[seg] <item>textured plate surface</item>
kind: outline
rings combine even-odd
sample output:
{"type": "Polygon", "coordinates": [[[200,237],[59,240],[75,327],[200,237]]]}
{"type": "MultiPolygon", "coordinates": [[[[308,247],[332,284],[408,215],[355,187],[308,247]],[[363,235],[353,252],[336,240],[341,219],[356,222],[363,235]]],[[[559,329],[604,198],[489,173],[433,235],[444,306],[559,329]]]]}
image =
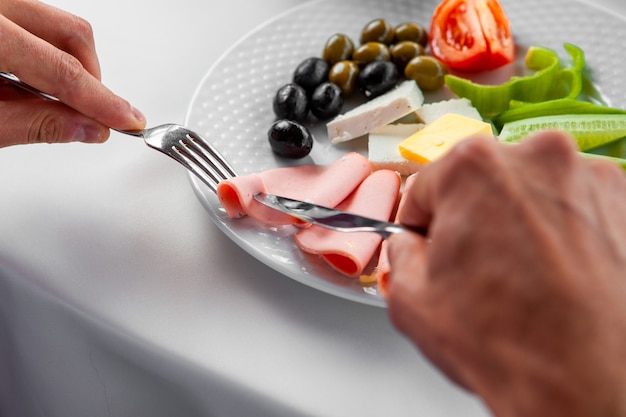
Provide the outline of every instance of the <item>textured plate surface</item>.
{"type": "MultiPolygon", "coordinates": [[[[348,151],[366,152],[365,142],[357,141],[341,146],[330,146],[322,124],[309,124],[316,139],[313,150],[307,158],[295,161],[280,159],[272,153],[267,140],[267,131],[274,120],[272,101],[275,91],[289,81],[297,64],[309,56],[320,56],[324,44],[330,35],[339,32],[345,33],[357,41],[362,27],[371,20],[382,17],[394,25],[412,20],[427,26],[438,0],[393,0],[382,2],[378,0],[321,0],[307,3],[277,17],[251,32],[237,43],[209,70],[197,89],[188,111],[186,124],[212,142],[232,164],[240,175],[283,166],[308,163],[329,164],[348,151]]],[[[554,48],[561,56],[567,56],[561,45],[566,42],[578,45],[585,51],[594,82],[600,89],[608,103],[617,107],[626,107],[626,78],[623,74],[624,63],[621,41],[626,38],[626,23],[622,18],[581,0],[502,0],[522,56],[525,47],[538,45],[554,48]]],[[[228,219],[214,194],[191,175],[192,188],[217,226],[247,252],[277,271],[306,285],[343,298],[375,306],[385,306],[375,287],[364,287],[356,280],[343,277],[315,258],[304,254],[294,244],[289,227],[278,230],[260,227],[248,219],[232,221],[228,219]]]]}

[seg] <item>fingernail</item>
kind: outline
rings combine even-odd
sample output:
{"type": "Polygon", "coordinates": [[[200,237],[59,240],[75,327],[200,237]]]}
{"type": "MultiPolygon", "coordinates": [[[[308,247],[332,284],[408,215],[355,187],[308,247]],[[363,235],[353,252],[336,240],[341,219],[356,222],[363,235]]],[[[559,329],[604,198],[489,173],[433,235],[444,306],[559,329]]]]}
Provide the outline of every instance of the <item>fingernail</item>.
{"type": "Polygon", "coordinates": [[[79,125],[75,131],[72,139],[77,142],[90,143],[99,143],[103,142],[106,137],[106,133],[108,130],[103,128],[99,126],[87,125],[79,125]]]}
{"type": "Polygon", "coordinates": [[[132,107],[132,113],[135,119],[138,121],[142,123],[145,123],[146,119],[144,115],[137,109],[134,107],[132,107]]]}

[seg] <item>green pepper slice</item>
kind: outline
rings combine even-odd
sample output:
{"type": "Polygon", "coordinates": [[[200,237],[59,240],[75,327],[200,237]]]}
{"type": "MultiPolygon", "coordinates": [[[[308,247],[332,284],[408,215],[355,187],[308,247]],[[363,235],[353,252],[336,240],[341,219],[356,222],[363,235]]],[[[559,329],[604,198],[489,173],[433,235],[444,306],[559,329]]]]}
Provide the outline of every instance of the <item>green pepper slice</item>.
{"type": "Polygon", "coordinates": [[[583,51],[575,45],[565,43],[565,48],[572,58],[572,67],[561,69],[561,60],[556,52],[548,48],[537,46],[530,47],[526,55],[525,64],[528,69],[536,72],[532,75],[526,76],[515,76],[505,83],[498,85],[482,85],[454,75],[447,75],[444,80],[448,88],[458,96],[469,99],[483,117],[489,119],[509,109],[512,101],[531,103],[535,103],[558,98],[576,98],[582,90],[582,74],[585,64],[585,59],[583,51]]]}

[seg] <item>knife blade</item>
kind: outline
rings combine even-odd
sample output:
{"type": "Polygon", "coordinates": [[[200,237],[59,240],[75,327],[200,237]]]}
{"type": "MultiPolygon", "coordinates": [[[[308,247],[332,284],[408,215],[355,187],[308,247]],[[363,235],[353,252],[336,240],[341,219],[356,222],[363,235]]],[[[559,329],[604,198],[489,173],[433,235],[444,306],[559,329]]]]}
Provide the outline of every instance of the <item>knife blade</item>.
{"type": "Polygon", "coordinates": [[[424,228],[410,228],[401,224],[382,221],[367,217],[308,202],[296,200],[290,198],[264,193],[258,193],[253,196],[255,200],[269,207],[292,216],[302,221],[330,229],[342,232],[374,232],[386,238],[395,233],[410,231],[426,236],[427,232],[424,228]]]}

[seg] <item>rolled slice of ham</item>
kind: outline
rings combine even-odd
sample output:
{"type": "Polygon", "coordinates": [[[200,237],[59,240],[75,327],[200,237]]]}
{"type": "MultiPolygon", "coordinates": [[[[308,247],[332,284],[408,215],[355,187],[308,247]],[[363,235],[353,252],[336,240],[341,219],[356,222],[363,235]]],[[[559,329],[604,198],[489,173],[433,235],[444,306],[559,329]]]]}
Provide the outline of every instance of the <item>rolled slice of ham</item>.
{"type": "MultiPolygon", "coordinates": [[[[381,247],[380,253],[377,266],[375,270],[379,293],[380,292],[386,299],[390,267],[387,250],[387,242],[383,240],[381,247]]],[[[405,181],[404,189],[401,195],[397,211],[399,212],[401,207],[405,204],[407,193],[417,177],[417,172],[407,177],[405,181]]]]}
{"type": "MultiPolygon", "coordinates": [[[[352,277],[359,277],[372,259],[379,247],[382,240],[379,234],[367,232],[351,233],[340,232],[313,225],[309,228],[298,231],[295,236],[296,244],[305,252],[318,255],[332,267],[342,274],[352,277]]],[[[369,175],[352,194],[337,207],[338,209],[381,220],[388,221],[392,216],[397,203],[401,184],[401,178],[397,172],[389,170],[380,170],[369,175]]]]}
{"type": "Polygon", "coordinates": [[[248,215],[255,218],[264,224],[273,226],[300,223],[294,218],[267,207],[253,199],[255,194],[262,192],[310,202],[329,207],[335,207],[354,191],[364,179],[372,173],[372,166],[367,158],[354,151],[346,154],[330,165],[305,165],[272,169],[259,173],[235,177],[221,182],[218,186],[217,195],[230,218],[240,218],[248,215]]]}

